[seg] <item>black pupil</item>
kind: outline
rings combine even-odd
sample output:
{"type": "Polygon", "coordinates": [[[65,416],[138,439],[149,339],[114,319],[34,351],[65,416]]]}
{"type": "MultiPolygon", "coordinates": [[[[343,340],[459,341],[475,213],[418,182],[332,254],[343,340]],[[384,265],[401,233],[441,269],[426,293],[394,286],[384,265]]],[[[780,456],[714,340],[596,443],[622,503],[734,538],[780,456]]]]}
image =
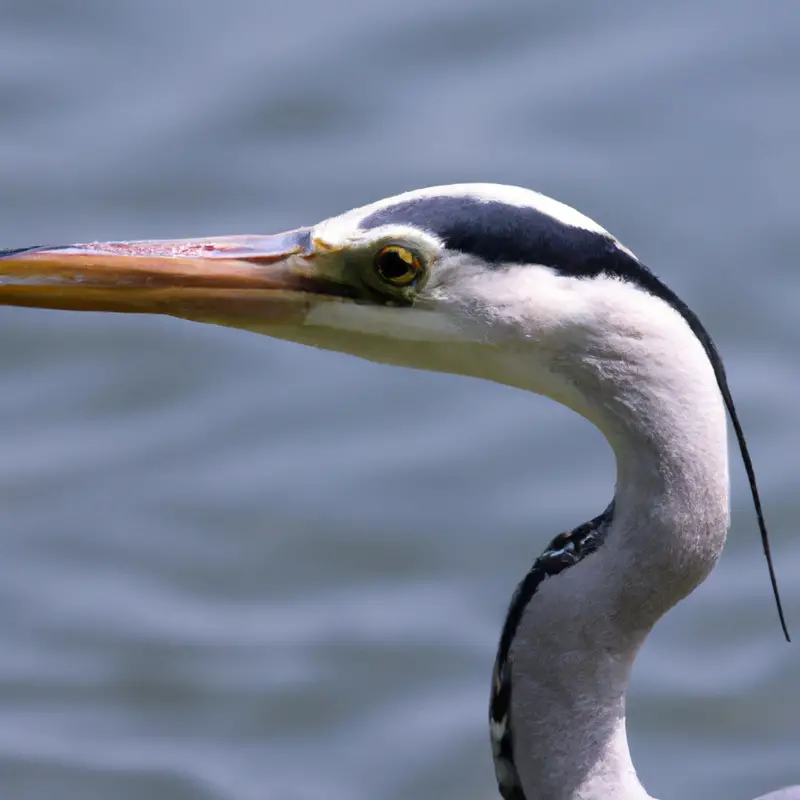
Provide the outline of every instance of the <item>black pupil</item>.
{"type": "Polygon", "coordinates": [[[390,280],[403,278],[412,270],[412,266],[396,251],[391,250],[382,253],[379,257],[378,264],[378,268],[381,275],[385,278],[390,280]]]}

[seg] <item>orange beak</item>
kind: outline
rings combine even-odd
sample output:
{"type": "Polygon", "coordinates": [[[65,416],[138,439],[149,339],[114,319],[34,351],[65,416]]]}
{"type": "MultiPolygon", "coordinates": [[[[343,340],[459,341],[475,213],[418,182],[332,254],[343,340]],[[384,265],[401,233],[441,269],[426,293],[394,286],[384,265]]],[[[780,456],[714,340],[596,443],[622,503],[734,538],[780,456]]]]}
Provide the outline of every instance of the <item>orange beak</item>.
{"type": "Polygon", "coordinates": [[[301,322],[316,296],[323,295],[331,299],[355,296],[352,288],[313,269],[314,250],[311,229],[303,228],[278,234],[175,240],[88,243],[56,247],[38,247],[0,252],[0,304],[57,309],[162,314],[200,321],[234,325],[253,320],[264,323],[289,324],[301,322]]]}

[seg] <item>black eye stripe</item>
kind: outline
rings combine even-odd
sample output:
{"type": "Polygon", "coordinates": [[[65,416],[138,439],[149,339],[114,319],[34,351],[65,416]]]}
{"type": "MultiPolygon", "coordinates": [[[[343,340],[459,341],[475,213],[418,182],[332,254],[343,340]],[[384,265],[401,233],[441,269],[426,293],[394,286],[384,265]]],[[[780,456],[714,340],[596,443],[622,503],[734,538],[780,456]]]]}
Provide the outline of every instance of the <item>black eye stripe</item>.
{"type": "Polygon", "coordinates": [[[375,212],[361,221],[360,228],[369,229],[392,223],[411,225],[431,233],[443,240],[448,248],[475,255],[490,264],[528,263],[549,266],[579,274],[598,274],[608,262],[620,256],[620,261],[638,262],[618,248],[612,236],[568,225],[545,213],[531,207],[521,207],[497,201],[483,201],[470,197],[440,196],[405,201],[375,212]]]}

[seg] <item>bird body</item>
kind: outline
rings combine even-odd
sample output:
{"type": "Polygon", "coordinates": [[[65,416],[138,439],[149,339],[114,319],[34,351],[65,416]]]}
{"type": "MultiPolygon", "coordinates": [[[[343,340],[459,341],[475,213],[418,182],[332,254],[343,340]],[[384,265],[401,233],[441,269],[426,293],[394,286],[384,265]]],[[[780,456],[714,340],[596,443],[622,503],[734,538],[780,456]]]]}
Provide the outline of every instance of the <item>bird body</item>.
{"type": "MultiPolygon", "coordinates": [[[[631,252],[595,222],[567,206],[526,189],[488,184],[465,184],[407,192],[285,234],[166,242],[95,243],[7,252],[0,258],[0,303],[74,309],[160,313],[247,329],[380,362],[480,377],[548,396],[589,419],[605,436],[616,455],[617,475],[613,503],[594,520],[554,539],[516,589],[502,631],[491,682],[489,723],[499,789],[505,800],[636,800],[649,797],[636,775],[627,744],[625,707],[628,679],[636,654],[655,623],[706,578],[722,551],[730,518],[726,412],[730,414],[751,484],[767,558],[772,569],[754,473],[718,352],[696,315],[631,252]]],[[[764,796],[763,800],[800,800],[800,786],[764,796]]]]}

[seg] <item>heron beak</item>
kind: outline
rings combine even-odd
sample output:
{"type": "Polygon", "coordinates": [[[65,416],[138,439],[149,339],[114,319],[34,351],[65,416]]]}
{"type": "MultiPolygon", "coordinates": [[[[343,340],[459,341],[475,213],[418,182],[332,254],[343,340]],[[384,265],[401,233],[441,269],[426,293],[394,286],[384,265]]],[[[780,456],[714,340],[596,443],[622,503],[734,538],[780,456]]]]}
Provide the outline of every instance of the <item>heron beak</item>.
{"type": "Polygon", "coordinates": [[[197,239],[91,243],[0,252],[0,304],[56,309],[161,314],[237,327],[251,320],[279,324],[301,323],[314,301],[352,298],[355,290],[333,276],[324,274],[314,262],[314,244],[310,227],[273,235],[247,235],[197,239]]]}

